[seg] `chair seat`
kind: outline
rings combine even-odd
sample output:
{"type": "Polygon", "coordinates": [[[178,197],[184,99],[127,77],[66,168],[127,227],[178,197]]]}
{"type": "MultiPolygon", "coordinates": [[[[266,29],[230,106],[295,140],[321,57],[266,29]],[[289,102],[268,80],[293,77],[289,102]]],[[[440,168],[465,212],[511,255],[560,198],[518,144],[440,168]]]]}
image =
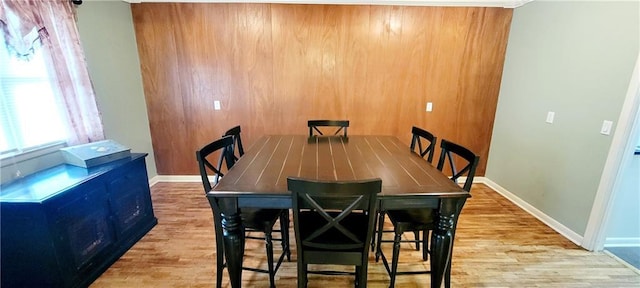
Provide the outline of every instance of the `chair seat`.
{"type": "MultiPolygon", "coordinates": [[[[351,239],[334,227],[332,227],[327,232],[322,234],[312,241],[323,245],[310,245],[303,242],[307,250],[330,250],[357,251],[361,252],[362,246],[366,239],[358,239],[362,243],[356,243],[351,239]]],[[[300,221],[305,224],[300,227],[300,231],[301,239],[305,239],[318,230],[327,224],[327,220],[316,212],[300,212],[300,221]]],[[[351,213],[340,222],[344,228],[355,235],[361,235],[366,236],[368,226],[369,216],[363,213],[351,213]]],[[[340,214],[337,212],[328,212],[329,215],[335,218],[340,214]]]]}
{"type": "Polygon", "coordinates": [[[272,228],[279,217],[284,210],[280,209],[268,209],[246,208],[242,208],[240,213],[243,225],[248,228],[260,231],[265,231],[272,228]]]}
{"type": "Polygon", "coordinates": [[[431,209],[407,209],[405,210],[390,210],[386,211],[386,212],[394,227],[396,231],[400,231],[400,233],[406,231],[432,229],[436,226],[434,221],[436,217],[435,210],[431,209]]]}

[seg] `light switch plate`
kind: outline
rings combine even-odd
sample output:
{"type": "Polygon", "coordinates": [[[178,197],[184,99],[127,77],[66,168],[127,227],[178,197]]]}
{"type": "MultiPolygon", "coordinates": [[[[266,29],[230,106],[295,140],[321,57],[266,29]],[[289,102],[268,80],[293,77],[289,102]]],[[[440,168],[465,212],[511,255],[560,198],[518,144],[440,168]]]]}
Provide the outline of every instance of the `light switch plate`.
{"type": "Polygon", "coordinates": [[[604,120],[602,125],[600,133],[604,135],[610,135],[613,123],[613,122],[608,120],[604,120]]]}
{"type": "Polygon", "coordinates": [[[547,115],[546,122],[550,124],[554,122],[555,112],[549,111],[547,115]]]}
{"type": "Polygon", "coordinates": [[[221,102],[217,100],[215,101],[214,102],[214,110],[220,110],[221,108],[220,103],[221,102]]]}
{"type": "Polygon", "coordinates": [[[427,112],[431,112],[432,110],[433,105],[432,102],[427,102],[426,106],[426,110],[427,112]]]}

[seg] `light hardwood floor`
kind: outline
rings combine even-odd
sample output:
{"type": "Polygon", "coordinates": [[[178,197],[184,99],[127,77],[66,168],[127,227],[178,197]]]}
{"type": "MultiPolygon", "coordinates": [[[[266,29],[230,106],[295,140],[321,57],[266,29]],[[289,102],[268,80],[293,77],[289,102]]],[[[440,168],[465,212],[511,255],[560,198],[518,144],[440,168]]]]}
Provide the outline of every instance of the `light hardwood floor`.
{"type": "MultiPolygon", "coordinates": [[[[587,251],[569,241],[483,184],[474,184],[472,191],[473,196],[466,204],[461,215],[455,241],[452,274],[452,287],[640,287],[640,276],[606,254],[587,251]]],[[[150,232],[94,282],[90,287],[215,287],[215,243],[211,210],[199,183],[158,183],[152,187],[153,204],[158,223],[150,232]]],[[[296,287],[295,243],[292,243],[292,261],[284,263],[276,275],[277,287],[296,287]]],[[[353,277],[310,275],[309,287],[353,287],[353,277]]],[[[421,262],[420,252],[413,250],[409,244],[402,244],[400,270],[428,268],[428,262],[421,262]]],[[[369,268],[369,287],[388,287],[389,280],[382,263],[374,263],[372,252],[369,268]]],[[[245,265],[261,265],[266,268],[263,244],[257,241],[248,241],[246,247],[245,265]]],[[[397,287],[428,287],[429,275],[412,275],[397,277],[397,287]]],[[[268,287],[268,275],[243,271],[243,287],[268,287]]],[[[385,254],[390,255],[391,244],[386,244],[385,254]]],[[[229,287],[227,274],[222,287],[229,287]]]]}

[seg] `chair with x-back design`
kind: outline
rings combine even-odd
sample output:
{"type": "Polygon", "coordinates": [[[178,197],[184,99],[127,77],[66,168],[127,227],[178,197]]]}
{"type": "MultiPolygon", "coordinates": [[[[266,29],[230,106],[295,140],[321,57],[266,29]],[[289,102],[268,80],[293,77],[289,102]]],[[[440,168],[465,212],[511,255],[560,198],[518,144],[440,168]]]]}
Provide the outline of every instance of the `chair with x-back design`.
{"type": "Polygon", "coordinates": [[[294,220],[294,227],[297,245],[298,287],[307,287],[307,273],[331,275],[355,275],[355,287],[366,287],[367,281],[368,255],[368,247],[372,237],[375,214],[377,195],[381,190],[381,179],[341,182],[319,181],[288,177],[288,189],[292,192],[294,220]],[[322,264],[355,265],[355,272],[325,271],[308,271],[308,264],[322,264]]]}
{"type": "Polygon", "coordinates": [[[241,157],[244,155],[244,149],[242,143],[242,141],[240,135],[241,131],[241,127],[238,125],[226,131],[224,135],[222,136],[232,136],[233,138],[233,156],[236,161],[241,157]],[[236,155],[236,150],[238,153],[238,155],[236,155]]]}
{"type": "Polygon", "coordinates": [[[337,135],[341,132],[343,132],[343,137],[348,137],[347,133],[347,129],[349,126],[349,120],[308,120],[309,137],[314,137],[314,132],[321,136],[325,134],[317,127],[338,127],[337,131],[334,131],[332,135],[337,135]]]}
{"type": "Polygon", "coordinates": [[[426,155],[426,159],[430,164],[432,161],[437,140],[437,138],[433,134],[423,129],[413,126],[412,129],[412,139],[410,149],[417,152],[424,159],[426,155]],[[415,150],[417,145],[418,151],[415,150]],[[428,143],[423,143],[424,140],[428,143]]]}
{"type": "MultiPolygon", "coordinates": [[[[437,138],[430,132],[415,126],[412,126],[412,138],[410,147],[411,151],[418,153],[421,157],[426,159],[430,163],[432,163],[434,153],[437,140],[437,138]]],[[[379,213],[377,223],[378,227],[376,233],[375,241],[372,241],[372,250],[374,250],[374,243],[379,250],[381,243],[388,242],[394,242],[391,240],[382,240],[383,233],[391,233],[395,231],[391,230],[383,230],[386,211],[382,210],[379,213]]],[[[420,250],[420,243],[423,243],[423,260],[428,260],[428,230],[423,231],[423,236],[421,241],[419,229],[413,231],[414,236],[414,240],[401,240],[401,242],[411,242],[415,243],[416,250],[420,250]]],[[[380,254],[376,252],[376,261],[379,261],[380,254]]]]}
{"type": "MultiPolygon", "coordinates": [[[[285,256],[290,261],[290,254],[288,232],[288,210],[278,209],[258,209],[242,208],[241,215],[246,231],[249,232],[255,231],[263,233],[265,237],[261,237],[246,235],[245,237],[249,239],[259,239],[265,241],[268,269],[262,269],[251,267],[242,267],[242,269],[269,274],[270,287],[275,287],[275,275],[285,256]],[[281,240],[282,248],[282,252],[274,267],[273,250],[272,240],[281,240]],[[281,233],[281,239],[276,239],[272,238],[272,232],[276,231],[273,228],[278,219],[280,219],[281,233]]],[[[225,136],[208,144],[196,152],[196,157],[199,164],[200,173],[205,193],[211,191],[213,187],[209,179],[209,172],[214,173],[213,182],[215,186],[221,177],[223,177],[223,163],[226,163],[226,168],[231,169],[234,165],[236,161],[233,154],[234,146],[234,140],[232,136],[225,136]],[[208,157],[213,157],[214,152],[220,152],[219,162],[215,166],[209,161],[208,157]]],[[[222,282],[223,270],[226,266],[224,254],[224,247],[221,210],[216,198],[207,197],[213,212],[214,224],[216,240],[216,287],[221,288],[222,282]]]]}
{"type": "MultiPolygon", "coordinates": [[[[393,225],[395,235],[391,268],[382,250],[379,247],[376,252],[376,258],[381,257],[390,276],[390,288],[394,288],[396,275],[430,273],[430,271],[407,271],[401,272],[397,271],[401,239],[401,235],[406,231],[413,231],[420,230],[424,231],[424,242],[429,241],[428,232],[435,230],[437,216],[435,209],[407,209],[403,210],[388,210],[387,214],[393,225]]],[[[479,161],[479,157],[465,147],[443,139],[441,142],[441,152],[437,167],[437,169],[444,172],[445,165],[450,167],[451,177],[450,179],[455,182],[462,176],[467,176],[462,189],[470,192],[476,169],[479,161]],[[461,169],[457,169],[455,165],[456,161],[465,163],[461,169]]],[[[449,265],[446,269],[445,276],[445,287],[449,288],[451,283],[451,261],[449,261],[449,265]]],[[[425,251],[428,247],[424,245],[425,251]]]]}

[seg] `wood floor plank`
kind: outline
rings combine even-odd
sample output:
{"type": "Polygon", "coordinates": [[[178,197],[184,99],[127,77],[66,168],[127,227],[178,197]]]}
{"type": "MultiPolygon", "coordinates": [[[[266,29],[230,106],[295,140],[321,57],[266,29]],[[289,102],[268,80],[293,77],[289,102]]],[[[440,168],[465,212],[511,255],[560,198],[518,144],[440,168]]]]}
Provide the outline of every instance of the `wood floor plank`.
{"type": "MultiPolygon", "coordinates": [[[[577,246],[485,185],[474,184],[471,197],[467,202],[460,217],[454,247],[452,278],[452,287],[640,287],[640,275],[604,253],[589,252],[577,246]]],[[[152,187],[152,199],[158,223],[151,231],[92,284],[93,288],[114,287],[215,287],[215,241],[211,211],[200,183],[158,183],[152,187]]],[[[403,244],[399,266],[401,270],[413,270],[428,269],[428,262],[421,261],[421,252],[413,250],[409,244],[403,244]]],[[[292,243],[292,262],[285,262],[276,275],[276,286],[281,287],[296,287],[295,243],[292,243]]],[[[309,275],[309,287],[353,287],[352,277],[334,277],[318,275],[309,275]]],[[[245,265],[266,267],[263,242],[247,240],[245,265]]],[[[372,253],[369,268],[369,287],[388,287],[389,280],[382,263],[374,263],[372,253]]],[[[427,287],[429,282],[428,275],[397,276],[397,287],[427,287]]],[[[243,287],[268,287],[268,275],[245,271],[243,275],[243,287]]],[[[222,287],[230,287],[225,270],[222,287]]],[[[389,256],[392,244],[385,244],[383,248],[389,256]]],[[[274,244],[274,253],[279,254],[281,250],[278,244],[274,244]]]]}

